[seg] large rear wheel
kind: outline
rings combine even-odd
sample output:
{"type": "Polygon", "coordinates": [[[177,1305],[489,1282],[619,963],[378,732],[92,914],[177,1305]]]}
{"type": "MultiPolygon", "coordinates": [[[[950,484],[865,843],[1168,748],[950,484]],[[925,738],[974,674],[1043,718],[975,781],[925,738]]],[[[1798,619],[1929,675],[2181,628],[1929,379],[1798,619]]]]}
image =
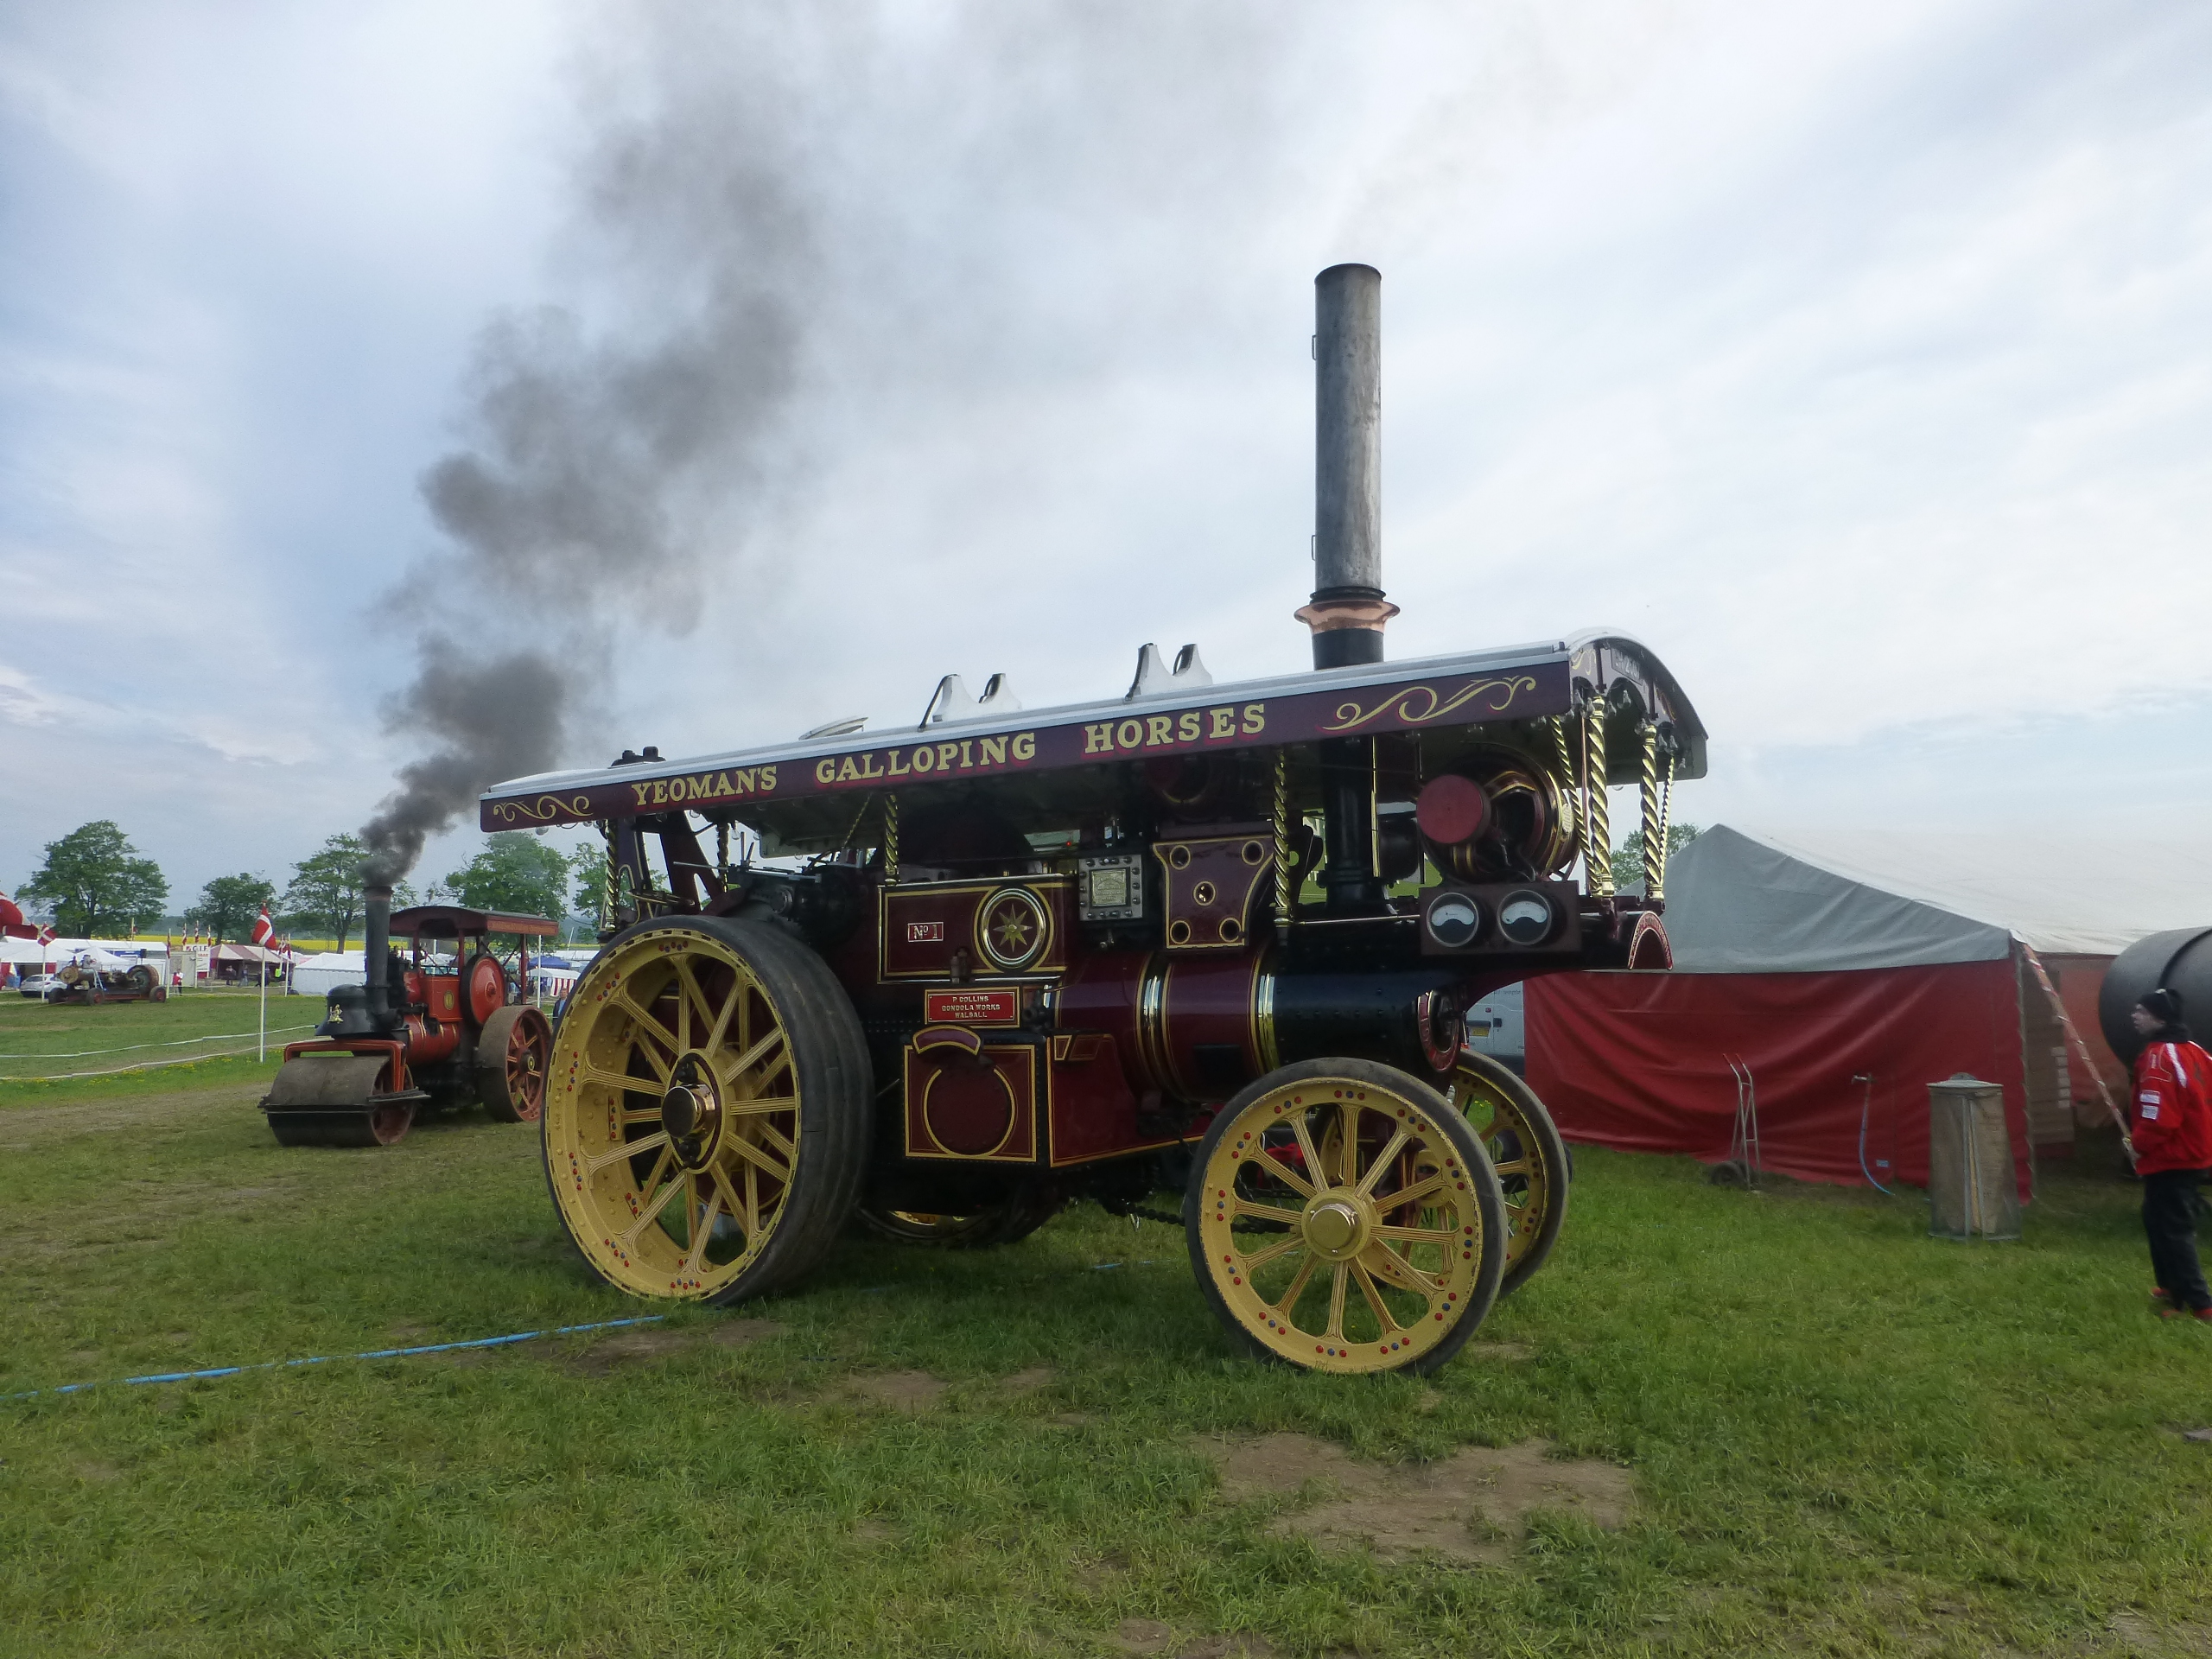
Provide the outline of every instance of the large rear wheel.
{"type": "Polygon", "coordinates": [[[1479,1325],[1496,1298],[1503,1265],[1504,1213],[1490,1160],[1468,1122],[1430,1087],[1385,1065],[1334,1058],[1286,1065],[1246,1088],[1216,1116],[1193,1165],[1185,1226],[1193,1267],[1203,1290],[1224,1323],[1256,1353],[1312,1369],[1342,1373],[1433,1370],[1452,1357],[1479,1325]]]}
{"type": "Polygon", "coordinates": [[[1507,1229],[1505,1263],[1499,1294],[1510,1294],[1541,1268],[1555,1244],[1567,1213],[1572,1165],[1567,1146],[1542,1102],[1519,1076],[1493,1058],[1463,1048],[1449,1086],[1448,1096],[1483,1140],[1500,1182],[1507,1229]]]}
{"type": "Polygon", "coordinates": [[[577,982],[555,1044],[543,1127],[547,1176],[564,1227],[594,1272],[632,1294],[730,1303],[787,1283],[818,1262],[852,1211],[865,1160],[871,1074],[862,1031],[843,990],[813,951],[768,924],[686,917],[640,923],[611,940],[577,982]]]}
{"type": "Polygon", "coordinates": [[[538,1121],[542,1113],[552,1040],[551,1029],[541,1011],[523,1004],[498,1007],[486,1021],[475,1051],[477,1095],[489,1115],[498,1121],[512,1123],[538,1121]]]}

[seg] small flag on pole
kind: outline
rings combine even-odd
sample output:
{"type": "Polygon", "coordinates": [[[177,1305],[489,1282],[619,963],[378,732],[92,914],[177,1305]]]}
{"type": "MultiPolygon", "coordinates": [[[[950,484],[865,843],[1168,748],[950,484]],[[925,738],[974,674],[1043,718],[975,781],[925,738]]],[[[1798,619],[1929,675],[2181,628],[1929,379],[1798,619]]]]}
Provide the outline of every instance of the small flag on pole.
{"type": "Polygon", "coordinates": [[[251,942],[257,947],[268,948],[274,936],[274,929],[265,905],[261,910],[251,932],[251,942]]]}

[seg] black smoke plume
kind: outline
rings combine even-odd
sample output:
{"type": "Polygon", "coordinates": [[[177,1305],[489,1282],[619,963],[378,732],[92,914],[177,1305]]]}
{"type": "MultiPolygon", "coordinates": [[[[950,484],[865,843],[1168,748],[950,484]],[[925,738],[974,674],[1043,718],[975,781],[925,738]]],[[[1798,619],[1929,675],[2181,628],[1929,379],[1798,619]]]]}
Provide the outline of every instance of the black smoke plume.
{"type": "Polygon", "coordinates": [[[417,626],[418,674],[385,709],[387,730],[428,743],[429,753],[399,768],[397,786],[363,830],[376,878],[392,882],[411,868],[427,840],[465,817],[488,785],[557,766],[575,734],[572,685],[603,683],[618,630],[685,633],[696,619],[710,560],[728,562],[753,529],[753,495],[772,467],[763,444],[794,387],[810,244],[777,85],[750,77],[743,97],[703,99],[683,68],[680,29],[646,56],[624,115],[602,114],[578,170],[584,218],[576,239],[601,265],[614,323],[595,328],[576,312],[555,307],[496,320],[480,338],[468,380],[463,445],[427,469],[420,489],[448,548],[411,572],[390,608],[417,626]]]}
{"type": "MultiPolygon", "coordinates": [[[[1288,30],[1262,0],[1067,0],[1038,8],[967,0],[918,10],[878,0],[755,0],[741,7],[624,0],[606,8],[582,70],[591,102],[563,271],[575,302],[502,317],[477,342],[456,448],[425,471],[421,490],[447,547],[410,575],[392,609],[415,626],[423,671],[386,709],[390,728],[424,747],[365,833],[381,873],[400,872],[491,783],[563,764],[613,696],[615,664],[655,656],[635,642],[692,627],[714,578],[747,583],[749,627],[761,632],[791,571],[747,568],[749,550],[826,442],[798,413],[801,396],[850,442],[872,410],[901,408],[917,429],[949,398],[1007,397],[1046,377],[1102,370],[1120,340],[1173,326],[1204,338],[1191,298],[1219,284],[1162,285],[1162,270],[1215,270],[1250,257],[1246,209],[1279,185],[1285,115],[1306,106],[1281,74],[1288,30]]],[[[880,569],[851,568],[853,584],[881,582],[880,569]]]]}
{"type": "Polygon", "coordinates": [[[365,874],[372,885],[391,886],[412,867],[429,836],[450,823],[455,810],[449,803],[472,801],[484,782],[541,769],[560,737],[562,676],[541,653],[524,650],[493,659],[461,652],[447,639],[426,639],[418,675],[388,713],[395,724],[430,737],[437,745],[432,753],[400,768],[397,788],[363,830],[363,841],[373,850],[365,874]]]}

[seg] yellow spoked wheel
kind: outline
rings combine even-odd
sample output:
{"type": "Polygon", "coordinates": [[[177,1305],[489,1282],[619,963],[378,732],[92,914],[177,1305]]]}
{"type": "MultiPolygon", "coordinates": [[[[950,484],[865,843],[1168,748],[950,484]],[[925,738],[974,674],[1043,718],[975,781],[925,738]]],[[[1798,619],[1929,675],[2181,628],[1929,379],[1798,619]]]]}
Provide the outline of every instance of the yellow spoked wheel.
{"type": "Polygon", "coordinates": [[[1498,1061],[1472,1050],[1463,1050],[1450,1083],[1448,1096],[1481,1137],[1499,1179],[1506,1225],[1506,1252],[1500,1295],[1512,1294],[1542,1266],[1557,1241],[1567,1211],[1572,1167],[1567,1147],[1547,1109],[1522,1079],[1498,1061]]]}
{"type": "Polygon", "coordinates": [[[784,1283],[819,1260],[852,1211],[864,1160],[870,1071],[862,1033],[842,988],[811,950],[767,925],[689,917],[643,923],[615,937],[579,979],[555,1045],[543,1122],[546,1173],[562,1221],[584,1258],[607,1281],[634,1294],[725,1303],[784,1283]]]}
{"type": "Polygon", "coordinates": [[[1479,1325],[1496,1298],[1503,1270],[1504,1221],[1497,1180],[1474,1128],[1433,1089],[1385,1065],[1341,1058],[1304,1062],[1278,1069],[1242,1092],[1217,1115],[1195,1159],[1186,1208],[1188,1243],[1199,1284],[1226,1326],[1260,1354],[1317,1370],[1348,1373],[1433,1369],[1446,1361],[1479,1325]]]}

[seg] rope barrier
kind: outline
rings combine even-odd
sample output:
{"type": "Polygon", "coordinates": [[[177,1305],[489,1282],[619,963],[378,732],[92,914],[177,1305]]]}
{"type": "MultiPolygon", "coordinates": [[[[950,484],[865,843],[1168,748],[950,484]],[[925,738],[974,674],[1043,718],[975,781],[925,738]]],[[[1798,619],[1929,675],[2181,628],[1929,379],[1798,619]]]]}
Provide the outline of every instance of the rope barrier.
{"type": "MultiPolygon", "coordinates": [[[[667,1316],[642,1316],[569,1325],[484,1338],[373,1351],[347,1355],[310,1357],[194,1370],[143,1375],[109,1380],[105,1386],[149,1384],[227,1377],[257,1370],[303,1367],[338,1362],[388,1358],[505,1345],[551,1336],[661,1322],[667,1316]]],[[[0,1402],[82,1392],[104,1384],[86,1382],[0,1396],[0,1402]]]]}
{"type": "MultiPolygon", "coordinates": [[[[212,1033],[198,1037],[124,1046],[90,1051],[62,1052],[29,1052],[0,1055],[0,1064],[18,1060],[88,1058],[162,1047],[190,1046],[194,1044],[238,1039],[258,1036],[257,1033],[240,1032],[226,1033],[212,1033]]],[[[271,1028],[268,1035],[316,1029],[315,1024],[308,1024],[287,1027],[271,1028]]]]}
{"type": "Polygon", "coordinates": [[[148,1061],[117,1067],[90,1070],[68,1073],[35,1076],[0,1076],[0,1084],[48,1083],[124,1075],[132,1072],[173,1066],[194,1065],[206,1060],[226,1058],[235,1058],[256,1052],[256,1047],[248,1046],[161,1060],[148,1061]]]}

